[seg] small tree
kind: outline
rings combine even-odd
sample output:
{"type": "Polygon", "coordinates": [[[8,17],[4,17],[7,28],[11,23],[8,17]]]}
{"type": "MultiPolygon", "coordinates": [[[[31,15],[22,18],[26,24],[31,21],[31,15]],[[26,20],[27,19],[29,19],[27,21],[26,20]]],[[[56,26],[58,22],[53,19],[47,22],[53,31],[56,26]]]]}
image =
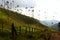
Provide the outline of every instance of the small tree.
{"type": "Polygon", "coordinates": [[[32,11],[32,17],[34,17],[34,8],[32,11]]]}
{"type": "Polygon", "coordinates": [[[12,0],[12,6],[14,9],[14,0],[12,0]]]}
{"type": "Polygon", "coordinates": [[[20,31],[19,29],[21,35],[21,25],[20,27],[20,31]]]}
{"type": "Polygon", "coordinates": [[[19,7],[19,5],[16,6],[19,7]]]}
{"type": "Polygon", "coordinates": [[[7,8],[9,8],[9,1],[6,1],[7,8]]]}
{"type": "Polygon", "coordinates": [[[11,30],[12,28],[12,40],[16,40],[15,36],[16,37],[17,36],[17,32],[15,28],[14,24],[13,22],[11,26],[12,26],[11,30]]]}
{"type": "Polygon", "coordinates": [[[2,0],[3,1],[3,4],[2,4],[5,9],[5,0],[2,0]],[[4,4],[4,5],[3,4],[4,4]]]}
{"type": "Polygon", "coordinates": [[[25,7],[26,11],[26,15],[27,15],[27,11],[28,7],[25,7]]]}
{"type": "Polygon", "coordinates": [[[5,18],[0,18],[0,22],[1,26],[0,25],[1,30],[0,31],[3,33],[1,34],[3,38],[4,34],[4,28],[5,24],[8,24],[7,20],[3,19],[5,18]]]}
{"type": "Polygon", "coordinates": [[[60,27],[60,21],[58,24],[58,27],[60,27]]]}
{"type": "Polygon", "coordinates": [[[27,32],[27,26],[25,32],[26,34],[27,32]]]}

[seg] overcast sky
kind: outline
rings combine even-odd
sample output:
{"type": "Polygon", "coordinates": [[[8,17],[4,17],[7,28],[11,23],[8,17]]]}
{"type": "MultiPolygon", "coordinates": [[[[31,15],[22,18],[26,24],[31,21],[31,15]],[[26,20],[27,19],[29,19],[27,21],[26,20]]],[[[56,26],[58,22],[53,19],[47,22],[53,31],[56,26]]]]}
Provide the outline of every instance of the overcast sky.
{"type": "Polygon", "coordinates": [[[27,7],[25,6],[30,7],[32,7],[33,5],[35,12],[34,13],[34,17],[38,19],[43,21],[50,20],[55,20],[57,21],[50,21],[49,23],[49,21],[44,24],[48,25],[52,25],[56,24],[59,20],[60,22],[60,0],[18,0],[20,1],[17,0],[16,3],[20,4],[20,7],[27,7]],[[40,9],[40,13],[39,11],[40,9]],[[51,23],[53,22],[53,24],[51,23]]]}
{"type": "MultiPolygon", "coordinates": [[[[38,18],[38,16],[35,15],[41,14],[40,17],[41,20],[44,20],[45,18],[44,17],[47,16],[47,19],[46,20],[52,20],[52,16],[54,16],[54,20],[60,20],[60,0],[14,0],[15,1],[14,5],[19,5],[20,7],[26,7],[27,6],[27,7],[35,7],[35,13],[34,13],[36,18],[38,18]],[[40,13],[37,11],[40,10],[40,13]],[[46,12],[46,13],[43,12],[46,12]],[[44,14],[42,15],[42,14],[44,14]],[[46,15],[45,14],[46,14],[46,15]],[[45,16],[44,16],[45,15],[45,16]]],[[[1,4],[1,0],[0,0],[0,4],[1,4]]],[[[8,0],[11,1],[11,0],[8,0]]]]}
{"type": "Polygon", "coordinates": [[[36,0],[36,8],[41,10],[41,14],[42,16],[41,16],[42,19],[44,19],[43,17],[44,17],[43,15],[45,15],[46,14],[47,17],[48,18],[48,20],[52,20],[52,16],[56,16],[54,17],[55,20],[59,20],[60,21],[60,0],[36,0]],[[45,11],[46,13],[44,13],[45,11]],[[44,14],[42,15],[42,14],[44,14]]]}
{"type": "Polygon", "coordinates": [[[35,5],[35,0],[14,0],[15,2],[15,4],[19,4],[21,8],[22,7],[27,7],[25,6],[30,7],[34,7],[35,5]]]}
{"type": "MultiPolygon", "coordinates": [[[[35,18],[39,19],[37,18],[39,18],[38,16],[40,13],[40,18],[42,20],[53,20],[53,17],[51,16],[54,16],[54,20],[59,20],[60,22],[60,0],[13,0],[15,1],[14,5],[19,5],[21,7],[27,7],[25,6],[30,7],[35,7],[35,14],[34,12],[35,18]],[[45,15],[47,18],[48,19],[45,19],[45,15]],[[38,10],[40,10],[40,12],[39,14],[38,10]]],[[[12,0],[8,0],[10,1],[12,0]]]]}
{"type": "MultiPolygon", "coordinates": [[[[13,0],[15,1],[14,5],[19,5],[21,7],[27,7],[25,6],[30,7],[34,7],[35,9],[35,13],[34,11],[35,18],[42,20],[55,20],[60,21],[60,0],[13,0]],[[40,10],[40,12],[37,11],[40,10]],[[47,17],[47,19],[44,18],[47,17]],[[39,16],[38,17],[38,15],[39,15],[39,16]],[[53,19],[53,17],[54,17],[54,18],[53,19]]],[[[8,0],[10,1],[12,0],[8,0]]],[[[1,4],[1,0],[0,2],[1,4]]]]}

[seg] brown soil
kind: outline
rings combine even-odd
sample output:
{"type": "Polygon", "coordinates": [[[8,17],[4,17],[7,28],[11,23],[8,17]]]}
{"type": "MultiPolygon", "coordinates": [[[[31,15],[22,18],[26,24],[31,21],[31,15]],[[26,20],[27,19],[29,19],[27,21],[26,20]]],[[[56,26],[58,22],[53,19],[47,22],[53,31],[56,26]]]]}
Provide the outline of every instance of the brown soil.
{"type": "Polygon", "coordinates": [[[57,33],[52,33],[51,38],[50,40],[60,40],[60,35],[57,33]]]}

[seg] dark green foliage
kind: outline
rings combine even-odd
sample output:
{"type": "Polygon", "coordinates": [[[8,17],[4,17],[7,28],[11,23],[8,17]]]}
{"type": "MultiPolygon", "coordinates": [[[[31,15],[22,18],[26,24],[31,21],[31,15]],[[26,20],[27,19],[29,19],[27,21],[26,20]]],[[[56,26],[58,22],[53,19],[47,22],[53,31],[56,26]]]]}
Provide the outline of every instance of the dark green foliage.
{"type": "Polygon", "coordinates": [[[20,33],[18,34],[21,34],[21,25],[20,28],[20,33]]]}
{"type": "Polygon", "coordinates": [[[19,5],[16,6],[19,7],[19,5]]]}
{"type": "Polygon", "coordinates": [[[10,1],[6,1],[7,5],[9,2],[10,1]]]}
{"type": "Polygon", "coordinates": [[[58,27],[60,27],[60,21],[58,24],[58,27]]]}
{"type": "Polygon", "coordinates": [[[2,3],[0,6],[1,7],[3,7],[2,3]]]}
{"type": "Polygon", "coordinates": [[[17,32],[14,26],[14,23],[12,23],[11,27],[12,25],[12,40],[16,40],[15,37],[16,35],[17,37],[17,32]]]}
{"type": "Polygon", "coordinates": [[[14,23],[12,23],[12,34],[16,33],[14,34],[17,35],[17,32],[14,26],[14,23]]]}
{"type": "MultiPolygon", "coordinates": [[[[6,38],[7,40],[11,40],[12,39],[12,40],[22,40],[23,39],[23,40],[41,40],[41,39],[47,40],[50,39],[50,33],[51,33],[51,30],[48,29],[41,30],[39,29],[39,31],[36,28],[26,27],[26,30],[27,32],[23,33],[22,29],[21,29],[21,26],[19,28],[20,28],[20,30],[19,30],[21,33],[20,35],[16,33],[20,33],[16,31],[15,27],[13,22],[11,26],[12,27],[11,30],[12,30],[12,38],[11,37],[10,35],[11,35],[11,32],[8,31],[8,32],[5,32],[5,33],[3,32],[4,33],[3,36],[4,38],[6,38]],[[30,31],[30,29],[32,29],[32,30],[34,29],[34,30],[37,30],[36,32],[35,31],[33,32],[33,31],[30,31]],[[27,28],[29,29],[29,31],[27,30],[27,28]],[[6,33],[6,34],[5,33],[6,33]],[[9,37],[9,38],[8,38],[9,37]]],[[[6,30],[7,31],[7,30],[6,30]]]]}
{"type": "Polygon", "coordinates": [[[27,26],[26,29],[25,33],[27,33],[27,26]]]}
{"type": "Polygon", "coordinates": [[[29,28],[29,34],[30,32],[30,26],[29,28]]]}
{"type": "Polygon", "coordinates": [[[9,1],[6,1],[7,8],[9,8],[9,1]]]}
{"type": "Polygon", "coordinates": [[[33,33],[33,29],[32,27],[32,31],[33,33]]]}

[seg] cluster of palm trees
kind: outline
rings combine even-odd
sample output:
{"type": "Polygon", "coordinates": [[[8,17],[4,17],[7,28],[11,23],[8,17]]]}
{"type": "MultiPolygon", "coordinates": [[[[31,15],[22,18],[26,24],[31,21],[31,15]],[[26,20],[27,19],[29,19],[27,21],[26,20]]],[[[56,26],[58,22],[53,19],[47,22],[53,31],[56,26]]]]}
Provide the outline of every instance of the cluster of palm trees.
{"type": "MultiPolygon", "coordinates": [[[[9,9],[16,8],[20,6],[18,5],[14,6],[15,1],[13,0],[12,1],[8,0],[2,0],[3,4],[0,5],[1,7],[9,9]]],[[[27,10],[30,11],[31,11],[32,15],[31,13],[32,17],[34,17],[34,9],[33,8],[35,7],[30,7],[30,9],[28,10],[28,8],[29,7],[25,7],[26,11],[27,11],[27,10]],[[31,8],[33,10],[30,10],[31,8]]],[[[26,16],[28,13],[26,12],[26,16]]],[[[16,10],[19,11],[19,9],[16,10]]]]}
{"type": "MultiPolygon", "coordinates": [[[[34,7],[26,7],[23,9],[26,9],[26,13],[23,15],[28,15],[29,13],[29,17],[31,14],[31,17],[34,17],[34,10],[35,12],[34,7]],[[30,14],[30,12],[31,12],[31,13],[30,14]]],[[[23,13],[24,10],[22,9],[14,9],[18,12],[21,13],[23,13]],[[20,11],[21,12],[19,12],[19,11],[20,11]]],[[[19,7],[19,5],[16,6],[19,7]]]]}
{"type": "MultiPolygon", "coordinates": [[[[10,2],[10,0],[2,0],[2,5],[1,3],[0,7],[11,9],[15,7],[14,6],[15,1],[13,0],[10,2]]],[[[19,7],[19,5],[15,6],[18,7],[19,7]]]]}
{"type": "MultiPolygon", "coordinates": [[[[33,13],[31,14],[33,18],[34,16],[34,7],[30,7],[30,9],[28,11],[29,12],[31,11],[33,13]],[[31,9],[33,10],[30,10],[31,9]]],[[[26,9],[26,12],[28,8],[29,7],[24,8],[26,9]]],[[[25,14],[27,15],[28,13],[25,14]]],[[[29,13],[29,14],[30,14],[31,13],[29,13]]]]}

